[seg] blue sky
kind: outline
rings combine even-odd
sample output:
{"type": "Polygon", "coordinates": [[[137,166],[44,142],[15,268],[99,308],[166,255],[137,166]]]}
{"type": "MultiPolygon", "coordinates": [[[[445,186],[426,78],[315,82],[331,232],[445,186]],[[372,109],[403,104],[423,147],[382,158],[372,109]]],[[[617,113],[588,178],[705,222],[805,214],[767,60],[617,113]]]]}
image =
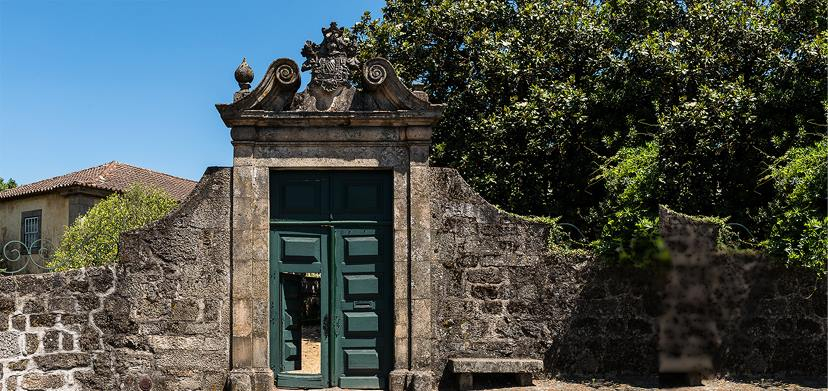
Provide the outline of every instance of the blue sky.
{"type": "Polygon", "coordinates": [[[255,72],[254,87],[272,60],[287,56],[301,63],[300,51],[305,40],[321,41],[321,28],[336,20],[341,26],[351,26],[366,10],[379,17],[383,0],[323,0],[246,2],[226,1],[76,1],[0,0],[0,177],[13,178],[21,185],[115,160],[197,180],[207,166],[231,166],[232,156],[229,133],[214,108],[215,103],[230,102],[237,87],[232,74],[244,55],[255,72]]]}

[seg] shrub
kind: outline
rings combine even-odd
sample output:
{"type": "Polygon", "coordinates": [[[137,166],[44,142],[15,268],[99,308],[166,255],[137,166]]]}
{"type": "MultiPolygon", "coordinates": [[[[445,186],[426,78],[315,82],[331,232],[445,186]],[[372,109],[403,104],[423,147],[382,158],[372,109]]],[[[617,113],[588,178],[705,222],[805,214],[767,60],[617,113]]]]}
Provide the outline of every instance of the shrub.
{"type": "Polygon", "coordinates": [[[117,260],[118,242],[121,233],[142,227],[165,216],[177,205],[177,201],[163,190],[142,185],[133,185],[122,194],[112,194],[97,204],[84,215],[76,220],[65,232],[59,246],[54,255],[51,267],[58,271],[77,268],[110,264],[117,260]]]}
{"type": "Polygon", "coordinates": [[[768,239],[762,243],[769,253],[777,256],[788,265],[803,267],[824,277],[826,273],[826,260],[828,256],[828,220],[826,203],[828,171],[828,139],[824,139],[811,146],[791,149],[771,166],[770,173],[766,179],[772,181],[776,190],[776,198],[768,209],[770,232],[768,239]]]}

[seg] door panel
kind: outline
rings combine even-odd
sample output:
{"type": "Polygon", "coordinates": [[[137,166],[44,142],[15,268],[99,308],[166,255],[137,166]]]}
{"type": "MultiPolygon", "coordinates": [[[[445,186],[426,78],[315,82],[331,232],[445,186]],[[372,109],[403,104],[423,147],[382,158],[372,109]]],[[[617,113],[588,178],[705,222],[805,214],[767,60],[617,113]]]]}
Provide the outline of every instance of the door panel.
{"type": "Polygon", "coordinates": [[[279,385],[291,387],[316,388],[329,384],[328,336],[322,332],[325,319],[324,314],[329,313],[328,295],[324,293],[330,290],[328,282],[322,276],[328,276],[330,228],[320,227],[285,227],[278,230],[272,230],[270,235],[271,303],[270,323],[271,367],[279,385]]]}
{"type": "Polygon", "coordinates": [[[311,220],[315,221],[328,220],[330,216],[330,205],[329,174],[315,172],[290,172],[275,172],[271,174],[270,190],[271,220],[311,220]]]}
{"type": "Polygon", "coordinates": [[[346,312],[345,314],[346,324],[345,322],[347,334],[367,332],[372,333],[378,333],[378,317],[376,313],[372,312],[346,312]]]}
{"type": "Polygon", "coordinates": [[[348,275],[344,276],[346,288],[345,294],[349,296],[366,295],[375,295],[379,293],[378,287],[379,281],[375,275],[348,275]]]}
{"type": "Polygon", "coordinates": [[[332,220],[338,221],[353,220],[391,221],[392,179],[390,172],[380,173],[368,171],[360,172],[350,172],[332,173],[330,178],[331,188],[331,200],[332,220]]]}
{"type": "Polygon", "coordinates": [[[334,228],[335,249],[332,256],[336,264],[335,280],[341,283],[337,285],[333,311],[337,317],[341,316],[342,322],[337,324],[334,353],[336,357],[334,372],[334,378],[340,387],[375,388],[385,386],[387,374],[391,367],[391,336],[392,329],[391,300],[392,296],[390,279],[392,256],[390,227],[375,227],[367,228],[334,228]]]}
{"type": "Polygon", "coordinates": [[[281,236],[282,246],[283,251],[282,258],[282,263],[319,263],[321,254],[321,245],[319,237],[301,237],[281,236]]]}
{"type": "Polygon", "coordinates": [[[308,388],[334,386],[365,389],[386,388],[388,375],[393,365],[392,264],[393,260],[392,225],[392,172],[347,172],[339,171],[323,172],[273,171],[270,178],[271,200],[271,303],[271,321],[271,363],[279,386],[308,388]],[[306,374],[308,363],[303,353],[310,344],[303,327],[308,323],[300,309],[304,304],[302,296],[295,293],[303,291],[301,273],[320,274],[321,306],[321,374],[313,376],[306,374]]]}
{"type": "Polygon", "coordinates": [[[352,370],[379,370],[379,356],[375,350],[347,349],[344,350],[346,361],[346,368],[352,370]]]}

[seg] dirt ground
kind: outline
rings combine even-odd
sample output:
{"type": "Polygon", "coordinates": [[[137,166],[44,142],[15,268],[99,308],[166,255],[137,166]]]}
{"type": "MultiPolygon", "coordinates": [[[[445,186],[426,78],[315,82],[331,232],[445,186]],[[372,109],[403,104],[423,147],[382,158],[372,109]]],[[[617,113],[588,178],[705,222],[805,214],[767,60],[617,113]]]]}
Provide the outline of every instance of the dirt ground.
{"type": "Polygon", "coordinates": [[[300,370],[290,371],[290,373],[307,374],[316,374],[321,373],[321,354],[320,327],[317,325],[302,325],[301,361],[302,365],[300,370]]]}
{"type": "MultiPolygon", "coordinates": [[[[759,380],[743,381],[720,380],[703,380],[703,386],[697,387],[669,388],[663,390],[678,391],[739,391],[790,390],[804,391],[819,390],[828,390],[824,385],[826,380],[814,379],[808,379],[792,381],[759,380]]],[[[504,391],[591,391],[595,390],[606,391],[659,390],[663,389],[647,384],[629,384],[610,382],[571,382],[556,380],[535,380],[532,387],[494,387],[485,385],[475,386],[473,390],[504,391]]],[[[324,389],[328,391],[345,391],[335,387],[324,389]]],[[[278,391],[288,389],[273,388],[278,391]]]]}
{"type": "MultiPolygon", "coordinates": [[[[781,390],[825,390],[825,379],[798,379],[791,381],[779,381],[762,379],[738,381],[730,380],[715,379],[702,381],[703,386],[697,387],[683,387],[666,389],[674,391],[736,391],[781,390]]],[[[655,384],[648,384],[648,382],[635,382],[631,384],[608,382],[569,382],[557,380],[535,380],[533,387],[493,388],[500,391],[515,390],[562,391],[622,390],[624,391],[661,389],[655,384]]]]}

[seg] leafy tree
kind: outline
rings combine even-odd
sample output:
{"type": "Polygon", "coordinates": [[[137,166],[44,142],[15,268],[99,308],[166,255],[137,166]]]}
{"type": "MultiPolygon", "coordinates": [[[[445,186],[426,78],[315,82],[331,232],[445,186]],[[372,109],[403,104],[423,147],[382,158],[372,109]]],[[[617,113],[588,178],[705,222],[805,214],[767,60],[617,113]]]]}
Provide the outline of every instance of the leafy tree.
{"type": "Polygon", "coordinates": [[[637,264],[658,257],[657,247],[641,245],[654,231],[659,203],[692,215],[725,216],[748,227],[757,238],[766,238],[785,207],[768,208],[781,190],[763,179],[769,166],[791,149],[805,147],[823,138],[826,107],[825,65],[828,61],[827,0],[750,1],[622,0],[388,0],[380,20],[367,14],[351,30],[361,42],[361,57],[384,56],[396,65],[402,78],[424,84],[433,101],[447,103],[444,117],[435,129],[432,162],[457,168],[481,194],[502,208],[523,214],[554,216],[577,225],[593,239],[596,250],[608,258],[637,264]]]}
{"type": "Polygon", "coordinates": [[[92,207],[87,213],[76,220],[65,232],[58,248],[55,252],[51,266],[58,270],[63,270],[114,263],[117,259],[118,243],[121,233],[142,227],[165,216],[177,205],[177,201],[163,190],[142,185],[133,185],[122,194],[116,193],[109,196],[92,207]]]}
{"type": "Polygon", "coordinates": [[[0,178],[0,191],[10,189],[17,187],[17,184],[14,179],[10,178],[9,179],[5,181],[1,176],[0,178]]]}
{"type": "Polygon", "coordinates": [[[828,238],[826,234],[828,225],[828,186],[825,181],[828,176],[828,140],[825,139],[811,146],[791,149],[774,164],[767,179],[772,181],[777,190],[776,197],[767,210],[772,219],[769,238],[761,244],[770,252],[785,260],[788,264],[803,266],[825,276],[828,257],[828,238]]]}

